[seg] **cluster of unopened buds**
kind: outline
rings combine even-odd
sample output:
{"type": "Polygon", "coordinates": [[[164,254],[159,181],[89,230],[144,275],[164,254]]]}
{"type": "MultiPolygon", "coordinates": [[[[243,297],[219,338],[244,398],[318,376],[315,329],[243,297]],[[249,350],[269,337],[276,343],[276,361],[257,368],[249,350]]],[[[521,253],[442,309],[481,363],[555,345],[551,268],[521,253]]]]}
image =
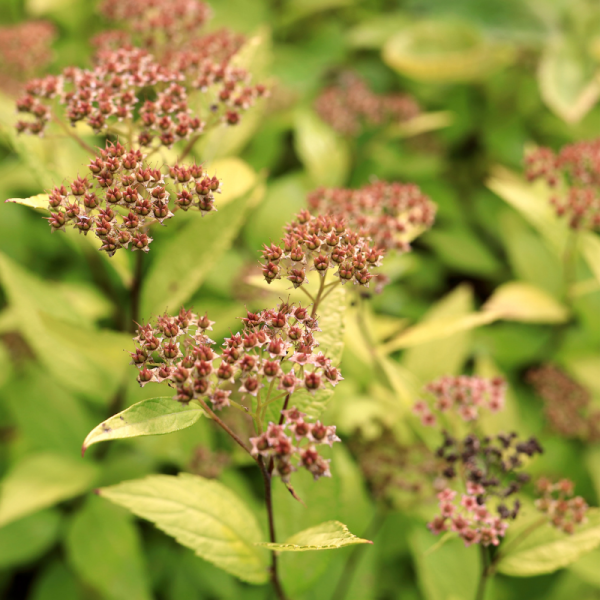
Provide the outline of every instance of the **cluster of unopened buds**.
{"type": "MultiPolygon", "coordinates": [[[[502,378],[489,379],[476,376],[468,376],[462,375],[457,377],[451,376],[445,376],[427,385],[425,389],[433,398],[433,410],[443,413],[455,412],[465,421],[475,421],[479,415],[479,409],[487,407],[493,414],[504,408],[506,384],[502,378]]],[[[414,405],[413,412],[420,417],[422,424],[426,426],[433,426],[437,424],[437,419],[429,403],[424,400],[419,400],[414,405]]]]}
{"type": "Polygon", "coordinates": [[[31,75],[48,64],[52,57],[50,47],[56,36],[56,29],[52,23],[44,21],[28,21],[14,25],[0,27],[0,57],[1,71],[19,80],[31,75]]]}
{"type": "Polygon", "coordinates": [[[166,381],[176,389],[176,400],[186,403],[195,398],[207,399],[217,411],[231,404],[230,396],[234,393],[243,401],[253,398],[264,407],[269,403],[293,394],[296,390],[303,389],[313,393],[327,385],[335,386],[342,378],[340,372],[322,352],[316,352],[315,332],[319,331],[316,318],[310,317],[305,307],[282,303],[275,308],[249,314],[242,319],[244,326],[242,331],[226,339],[220,356],[213,348],[214,343],[206,334],[214,324],[205,316],[198,316],[182,308],[178,316],[173,317],[166,315],[157,318],[156,324],[140,326],[135,340],[139,346],[132,355],[133,362],[139,369],[138,380],[140,384],[166,381]]]}
{"type": "MultiPolygon", "coordinates": [[[[120,247],[147,252],[152,239],[147,232],[148,226],[154,222],[162,223],[173,216],[170,206],[170,195],[165,180],[166,176],[162,172],[147,165],[140,150],[127,151],[121,144],[108,142],[97,158],[90,161],[88,168],[91,173],[91,180],[86,177],[78,177],[68,186],[55,187],[49,195],[49,209],[52,214],[48,218],[52,231],[65,230],[66,225],[71,225],[83,233],[93,232],[102,240],[101,250],[112,256],[120,247]]],[[[202,215],[214,210],[214,192],[220,192],[221,182],[215,177],[208,177],[200,165],[176,166],[169,170],[177,193],[173,201],[176,210],[198,209],[202,215]]]]}
{"type": "Polygon", "coordinates": [[[413,97],[407,94],[395,93],[383,95],[376,94],[369,88],[364,80],[354,73],[348,72],[342,74],[337,85],[326,88],[316,101],[315,107],[321,118],[339,132],[345,135],[356,135],[361,131],[363,124],[375,126],[391,122],[400,122],[408,120],[418,115],[420,111],[419,106],[413,97]]]}
{"type": "Polygon", "coordinates": [[[527,374],[527,379],[533,386],[537,394],[544,402],[544,411],[549,423],[553,430],[565,437],[582,439],[589,442],[594,442],[600,440],[600,411],[592,405],[590,392],[554,365],[546,365],[530,370],[527,374]]]}
{"type": "Polygon", "coordinates": [[[481,497],[483,491],[481,486],[468,482],[467,487],[467,493],[462,495],[459,502],[457,492],[449,488],[444,489],[438,495],[440,514],[436,516],[427,525],[430,531],[436,535],[448,531],[454,532],[464,541],[465,545],[480,544],[484,546],[499,545],[500,538],[504,537],[509,524],[506,520],[516,518],[516,510],[510,511],[503,505],[504,511],[499,508],[497,516],[490,511],[481,497]]]}
{"type": "Polygon", "coordinates": [[[405,252],[410,250],[410,240],[419,233],[431,227],[435,219],[436,205],[414,184],[391,183],[378,181],[355,190],[344,188],[319,188],[308,196],[309,209],[312,213],[330,216],[336,219],[343,219],[349,229],[356,232],[361,238],[370,239],[373,246],[379,249],[405,252]]]}
{"type": "Polygon", "coordinates": [[[305,421],[306,415],[295,408],[282,411],[283,418],[281,424],[269,423],[266,430],[259,435],[249,439],[252,445],[251,454],[256,457],[261,457],[273,462],[272,474],[280,476],[285,483],[289,482],[290,475],[300,467],[307,469],[313,476],[315,480],[324,476],[330,478],[329,459],[325,459],[318,453],[316,446],[324,443],[331,447],[334,442],[342,441],[336,434],[336,426],[325,426],[319,421],[312,423],[305,421]]]}
{"type": "Polygon", "coordinates": [[[166,43],[170,41],[176,44],[181,38],[190,39],[196,36],[209,19],[211,15],[211,9],[207,4],[198,0],[129,0],[125,3],[121,0],[103,0],[100,6],[101,13],[108,19],[119,23],[125,26],[134,33],[141,36],[140,42],[145,45],[154,48],[158,42],[166,43]],[[159,40],[155,39],[160,36],[159,40]]]}
{"type": "Polygon", "coordinates": [[[563,479],[553,484],[549,479],[543,478],[537,481],[537,490],[541,497],[536,500],[535,504],[538,510],[548,517],[550,524],[568,534],[573,534],[576,526],[585,522],[588,506],[585,500],[580,496],[573,496],[574,492],[574,485],[572,481],[563,479]]]}
{"type": "Polygon", "coordinates": [[[145,50],[131,47],[115,49],[104,49],[97,52],[94,68],[90,70],[73,67],[66,68],[61,75],[35,79],[27,84],[25,94],[17,102],[17,110],[34,118],[29,121],[17,121],[17,131],[41,134],[52,116],[50,104],[56,98],[65,108],[66,119],[73,125],[82,120],[96,132],[109,132],[124,136],[129,133],[118,130],[118,124],[126,121],[130,125],[134,120],[139,131],[138,144],[149,148],[156,140],[156,145],[172,146],[175,142],[199,135],[206,124],[190,110],[188,96],[193,90],[211,94],[211,109],[213,116],[233,125],[240,120],[240,112],[250,107],[257,97],[264,95],[266,91],[263,85],[250,86],[248,73],[243,69],[205,59],[195,61],[188,57],[184,63],[179,61],[174,69],[159,62],[145,50]],[[144,100],[147,88],[154,88],[156,99],[144,100]]]}
{"type": "MultiPolygon", "coordinates": [[[[458,470],[462,473],[466,481],[477,486],[477,496],[479,501],[484,501],[486,497],[493,496],[501,499],[505,499],[516,493],[530,478],[529,474],[519,471],[525,465],[525,459],[544,452],[537,440],[532,437],[524,441],[519,441],[515,433],[497,435],[493,437],[488,436],[481,438],[471,433],[462,440],[457,440],[444,431],[444,441],[435,454],[443,461],[442,475],[448,479],[455,479],[458,470]]],[[[510,513],[516,515],[519,509],[518,500],[510,513]]],[[[507,511],[507,507],[499,508],[501,515],[507,511]]]]}
{"type": "Polygon", "coordinates": [[[572,229],[600,229],[600,140],[578,142],[565,146],[556,155],[551,149],[542,147],[537,149],[526,156],[526,173],[529,180],[544,179],[554,192],[550,200],[558,216],[564,216],[572,229]]]}
{"type": "Polygon", "coordinates": [[[286,233],[280,245],[272,244],[264,247],[262,271],[267,283],[281,278],[282,269],[285,268],[285,276],[296,288],[302,286],[306,281],[307,271],[316,270],[323,278],[330,269],[338,269],[334,274],[344,284],[349,281],[366,287],[373,276],[370,270],[381,265],[384,251],[372,246],[369,239],[361,236],[347,227],[343,217],[323,216],[313,216],[306,210],[302,210],[293,222],[286,225],[286,233]]]}

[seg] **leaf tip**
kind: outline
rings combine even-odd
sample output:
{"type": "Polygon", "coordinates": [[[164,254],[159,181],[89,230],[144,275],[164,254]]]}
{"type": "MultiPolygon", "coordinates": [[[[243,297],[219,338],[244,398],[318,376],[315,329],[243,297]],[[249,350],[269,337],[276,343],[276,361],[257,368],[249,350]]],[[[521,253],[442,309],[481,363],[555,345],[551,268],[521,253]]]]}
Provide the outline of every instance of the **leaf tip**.
{"type": "Polygon", "coordinates": [[[85,442],[82,446],[81,451],[81,456],[84,457],[86,451],[88,447],[88,446],[85,445],[85,442]]]}

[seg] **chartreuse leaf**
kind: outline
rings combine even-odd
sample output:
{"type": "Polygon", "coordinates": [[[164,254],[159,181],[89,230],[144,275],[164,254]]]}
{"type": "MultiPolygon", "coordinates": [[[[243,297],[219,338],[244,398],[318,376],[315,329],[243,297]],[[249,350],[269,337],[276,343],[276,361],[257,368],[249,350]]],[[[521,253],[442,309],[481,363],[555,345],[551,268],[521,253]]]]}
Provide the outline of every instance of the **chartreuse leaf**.
{"type": "Polygon", "coordinates": [[[307,170],[312,181],[313,185],[339,186],[345,183],[350,165],[350,156],[349,149],[344,139],[328,125],[319,119],[315,113],[306,109],[300,109],[295,113],[294,128],[294,141],[296,152],[307,170]]]}
{"type": "Polygon", "coordinates": [[[96,467],[71,456],[49,453],[41,453],[25,457],[12,468],[0,483],[0,526],[4,525],[39,510],[79,495],[92,487],[97,475],[96,467]]]}
{"type": "Polygon", "coordinates": [[[171,397],[159,397],[141,401],[108,419],[93,429],[87,436],[83,444],[82,453],[91,445],[100,442],[109,440],[171,433],[192,426],[202,416],[203,411],[197,401],[186,404],[174,401],[171,397]]]}
{"type": "Polygon", "coordinates": [[[577,40],[559,36],[552,36],[542,55],[538,72],[539,85],[542,98],[549,108],[557,115],[568,123],[574,123],[580,121],[594,106],[600,96],[600,83],[597,77],[597,65],[590,55],[587,48],[577,40]]]}
{"type": "Polygon", "coordinates": [[[497,288],[485,304],[483,310],[498,314],[502,319],[514,321],[533,323],[562,323],[568,320],[569,316],[568,309],[558,302],[547,292],[529,283],[515,281],[504,284],[497,288]]]}
{"type": "Polygon", "coordinates": [[[99,490],[100,495],[128,509],[136,515],[152,522],[160,529],[177,540],[181,544],[193,550],[199,556],[243,580],[257,585],[268,581],[267,558],[263,550],[254,546],[262,537],[255,517],[241,500],[220,483],[197,476],[182,473],[177,476],[157,475],[138,480],[129,481],[99,490]]]}
{"type": "Polygon", "coordinates": [[[490,70],[510,59],[510,53],[507,49],[491,43],[484,39],[480,32],[467,23],[457,21],[424,21],[404,27],[384,45],[382,55],[384,60],[389,66],[402,74],[419,80],[440,82],[473,80],[488,74],[490,70]]]}
{"type": "Polygon", "coordinates": [[[43,554],[52,546],[59,536],[61,516],[58,510],[47,509],[27,516],[21,519],[12,522],[0,528],[0,569],[6,569],[33,561],[43,554]]]}
{"type": "Polygon", "coordinates": [[[351,533],[348,529],[346,525],[338,521],[329,521],[302,531],[292,536],[282,543],[260,543],[256,545],[280,552],[299,552],[317,550],[337,549],[348,545],[361,544],[372,544],[372,541],[359,538],[351,533]]]}
{"type": "Polygon", "coordinates": [[[14,203],[19,204],[30,207],[35,209],[48,211],[49,194],[39,194],[34,196],[26,198],[10,198],[4,201],[10,203],[14,203]]]}
{"type": "Polygon", "coordinates": [[[145,279],[141,302],[141,314],[148,316],[163,312],[167,309],[176,310],[193,295],[221,254],[229,248],[243,223],[246,211],[254,199],[250,193],[256,182],[256,173],[239,159],[230,158],[219,162],[213,166],[217,176],[223,179],[223,195],[215,201],[217,211],[203,217],[197,214],[187,214],[187,222],[177,234],[162,241],[161,251],[153,263],[145,279]]]}
{"type": "MultiPolygon", "coordinates": [[[[572,564],[581,556],[600,546],[600,509],[592,508],[587,512],[587,523],[576,527],[575,534],[569,535],[564,533],[547,523],[531,530],[527,536],[520,536],[523,528],[511,532],[510,527],[503,543],[504,550],[497,565],[498,572],[507,575],[518,577],[529,577],[549,573],[572,564]]],[[[532,527],[537,516],[529,520],[532,527]]]]}
{"type": "Polygon", "coordinates": [[[88,499],[83,508],[75,514],[68,531],[65,542],[68,561],[81,579],[101,593],[102,597],[108,600],[150,600],[151,596],[138,531],[129,513],[92,495],[88,499]]]}
{"type": "MultiPolygon", "coordinates": [[[[469,352],[471,335],[467,328],[453,333],[446,338],[424,343],[406,350],[402,357],[402,364],[404,368],[425,383],[437,377],[447,374],[458,374],[461,370],[469,352]]],[[[461,285],[456,288],[437,303],[427,312],[421,323],[435,322],[441,319],[462,319],[473,312],[473,292],[469,286],[461,285]]]]}

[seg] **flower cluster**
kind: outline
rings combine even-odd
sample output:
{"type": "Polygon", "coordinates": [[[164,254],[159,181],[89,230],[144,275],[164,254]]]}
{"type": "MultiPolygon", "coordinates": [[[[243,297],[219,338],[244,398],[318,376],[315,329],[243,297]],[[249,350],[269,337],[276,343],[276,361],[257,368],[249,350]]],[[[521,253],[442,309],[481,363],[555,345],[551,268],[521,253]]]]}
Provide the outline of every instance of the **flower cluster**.
{"type": "Polygon", "coordinates": [[[508,528],[508,518],[515,518],[514,510],[508,514],[496,516],[491,512],[484,501],[480,500],[481,490],[477,484],[467,483],[467,493],[462,495],[458,503],[457,491],[447,488],[438,494],[439,506],[440,513],[427,525],[430,531],[436,535],[449,530],[458,534],[467,547],[473,544],[480,544],[484,546],[492,545],[497,546],[508,528]]]}
{"type": "Polygon", "coordinates": [[[316,100],[315,107],[321,118],[339,132],[345,135],[352,136],[356,135],[361,131],[363,124],[375,126],[391,122],[399,122],[408,120],[418,115],[420,111],[419,106],[413,97],[407,94],[396,93],[384,95],[379,95],[373,92],[362,78],[351,72],[345,72],[341,76],[337,85],[326,88],[316,100]]]}
{"type": "Polygon", "coordinates": [[[600,440],[600,410],[591,408],[591,398],[588,391],[555,366],[547,365],[528,371],[527,376],[528,382],[532,384],[537,394],[545,403],[545,414],[552,429],[564,437],[577,438],[592,442],[600,440]]]}
{"type": "MultiPolygon", "coordinates": [[[[533,437],[525,441],[518,441],[516,433],[500,434],[494,437],[485,437],[481,439],[472,433],[460,441],[444,432],[444,441],[435,454],[445,463],[442,473],[448,480],[456,477],[458,465],[467,482],[479,487],[476,495],[479,501],[483,501],[491,495],[501,499],[507,498],[520,490],[521,486],[529,480],[529,475],[519,471],[523,466],[525,457],[532,457],[543,452],[539,442],[533,437]]],[[[519,506],[518,499],[510,512],[504,504],[497,506],[500,516],[511,514],[515,517],[518,512],[519,506]]]]}
{"type": "Polygon", "coordinates": [[[295,220],[285,226],[286,233],[280,245],[264,245],[262,271],[267,283],[281,278],[282,267],[286,269],[286,278],[296,287],[302,286],[306,281],[307,269],[317,271],[321,276],[325,276],[329,269],[338,269],[334,274],[344,284],[349,281],[366,287],[373,276],[371,269],[380,266],[384,252],[372,246],[369,239],[361,236],[346,226],[345,220],[339,216],[313,216],[306,209],[297,215],[295,220]]]}
{"type": "Polygon", "coordinates": [[[539,511],[546,515],[552,525],[568,534],[574,533],[575,526],[585,522],[588,506],[584,499],[579,496],[573,497],[574,489],[574,483],[566,479],[561,480],[554,484],[546,478],[542,478],[537,483],[537,489],[541,497],[534,502],[539,511]]]}
{"type": "Polygon", "coordinates": [[[284,419],[281,424],[269,423],[266,431],[257,436],[249,439],[252,445],[251,454],[256,457],[261,456],[272,461],[273,469],[272,474],[280,476],[284,482],[288,482],[292,472],[296,471],[298,467],[304,467],[312,474],[315,480],[323,476],[330,477],[329,460],[319,455],[316,446],[320,444],[326,444],[331,447],[334,442],[342,441],[336,434],[336,426],[325,426],[319,420],[312,424],[304,420],[305,414],[294,408],[282,411],[284,419]]]}
{"type": "Polygon", "coordinates": [[[197,0],[128,0],[124,2],[120,0],[103,0],[99,10],[105,17],[126,26],[128,30],[140,37],[139,41],[143,46],[154,49],[158,44],[166,44],[178,46],[197,36],[199,32],[212,15],[209,5],[197,0]]]}
{"type": "Polygon", "coordinates": [[[66,116],[72,125],[83,120],[96,132],[107,132],[124,136],[128,133],[119,130],[117,124],[124,121],[131,124],[134,119],[140,130],[138,141],[141,146],[150,147],[156,139],[158,145],[171,146],[176,142],[200,134],[206,124],[190,110],[189,95],[194,89],[211,95],[213,117],[235,125],[240,119],[239,113],[252,105],[257,97],[265,93],[264,86],[248,86],[249,75],[245,70],[209,60],[187,61],[187,69],[170,68],[160,63],[145,50],[127,47],[114,50],[103,49],[98,52],[95,66],[92,70],[69,67],[59,76],[49,76],[29,82],[26,87],[26,94],[17,101],[17,110],[33,117],[32,121],[17,121],[17,131],[42,134],[51,116],[49,102],[56,98],[65,108],[66,116]],[[147,99],[147,88],[154,88],[154,99],[147,99]]]}
{"type": "Polygon", "coordinates": [[[0,63],[2,67],[3,75],[8,75],[13,78],[22,80],[48,64],[52,56],[50,48],[56,36],[56,29],[51,23],[44,21],[28,21],[17,25],[0,27],[0,63]]]}
{"type": "Polygon", "coordinates": [[[600,229],[600,140],[578,142],[566,146],[557,154],[548,148],[538,148],[526,157],[526,173],[529,180],[543,179],[555,192],[551,200],[558,216],[566,216],[572,229],[600,229]]]}
{"type": "MultiPolygon", "coordinates": [[[[119,248],[127,248],[131,243],[131,249],[147,252],[152,239],[147,235],[147,227],[154,222],[162,223],[173,216],[170,206],[170,195],[162,172],[147,165],[143,154],[138,150],[126,151],[122,145],[108,142],[97,158],[92,159],[88,166],[91,173],[91,180],[86,177],[78,177],[68,186],[55,187],[49,195],[50,224],[52,231],[65,230],[66,225],[71,225],[83,233],[93,232],[103,241],[100,249],[112,256],[119,248]]],[[[202,214],[214,210],[214,193],[220,191],[221,182],[215,177],[208,177],[201,166],[193,165],[189,167],[171,167],[171,176],[177,192],[174,202],[176,208],[187,210],[192,207],[197,208],[202,214]]]]}
{"type": "Polygon", "coordinates": [[[305,389],[311,392],[324,388],[326,384],[334,386],[342,379],[340,372],[324,354],[315,350],[318,345],[313,334],[319,330],[317,320],[309,316],[305,307],[282,303],[275,308],[249,314],[242,319],[244,326],[242,331],[226,339],[220,356],[213,350],[214,343],[205,333],[213,328],[207,316],[199,317],[182,308],[177,317],[165,315],[158,318],[155,325],[150,323],[139,327],[136,339],[138,346],[132,356],[132,361],[139,369],[138,380],[140,384],[166,381],[176,389],[176,400],[186,403],[195,398],[207,399],[217,411],[231,404],[230,396],[235,392],[240,398],[240,402],[253,400],[263,405],[277,397],[289,396],[299,389],[305,389]]]}
{"type": "Polygon", "coordinates": [[[379,181],[356,190],[340,188],[320,188],[308,196],[308,204],[311,212],[346,220],[347,226],[361,237],[370,239],[376,248],[386,250],[392,249],[403,252],[410,250],[409,241],[420,232],[430,227],[434,223],[436,209],[435,204],[413,184],[390,183],[379,181]]]}
{"type": "MultiPolygon", "coordinates": [[[[502,409],[504,405],[506,384],[502,378],[487,379],[482,377],[461,375],[457,377],[445,376],[427,385],[425,389],[430,393],[434,400],[433,405],[434,410],[444,413],[451,411],[455,412],[465,421],[474,421],[479,417],[479,408],[487,408],[492,412],[496,412],[502,409]]],[[[413,412],[420,417],[424,426],[432,426],[436,424],[437,420],[428,402],[424,400],[418,400],[414,405],[413,412]]]]}

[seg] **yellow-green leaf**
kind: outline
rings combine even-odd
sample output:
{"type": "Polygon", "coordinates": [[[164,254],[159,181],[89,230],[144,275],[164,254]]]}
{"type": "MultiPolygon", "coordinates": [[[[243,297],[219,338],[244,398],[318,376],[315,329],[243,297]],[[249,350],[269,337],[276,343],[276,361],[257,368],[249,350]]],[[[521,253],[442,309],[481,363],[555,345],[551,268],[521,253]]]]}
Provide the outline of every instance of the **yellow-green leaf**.
{"type": "Polygon", "coordinates": [[[96,479],[97,473],[96,467],[79,459],[64,455],[49,453],[41,453],[25,457],[11,469],[0,483],[0,525],[4,525],[39,510],[79,495],[92,487],[96,479]]]}
{"type": "Polygon", "coordinates": [[[306,551],[336,549],[349,545],[360,544],[373,544],[370,540],[362,539],[352,534],[344,524],[338,521],[329,521],[316,526],[302,531],[292,536],[282,543],[260,543],[256,545],[280,552],[302,552],[306,551]]]}
{"type": "Polygon", "coordinates": [[[298,110],[295,115],[294,126],[294,142],[296,151],[311,178],[313,185],[338,186],[345,183],[350,165],[350,156],[349,149],[344,139],[329,126],[319,119],[314,112],[307,110],[298,110]]]}
{"type": "Polygon", "coordinates": [[[4,202],[18,204],[30,207],[35,209],[42,210],[48,212],[48,208],[49,194],[40,194],[27,198],[9,198],[4,202]]]}
{"type": "Polygon", "coordinates": [[[243,580],[256,584],[265,583],[268,579],[267,558],[263,550],[254,546],[262,537],[256,518],[243,502],[226,487],[218,482],[193,475],[182,473],[177,476],[159,475],[150,476],[144,479],[129,481],[99,490],[100,495],[126,508],[136,515],[152,522],[160,529],[177,540],[181,544],[193,550],[199,556],[243,580]]]}
{"type": "Polygon", "coordinates": [[[162,313],[167,309],[176,310],[191,297],[201,284],[218,257],[229,248],[244,221],[245,212],[253,200],[251,190],[256,182],[256,174],[244,163],[238,159],[231,158],[215,163],[214,170],[219,177],[223,179],[223,195],[216,199],[217,211],[203,217],[197,214],[187,215],[188,221],[176,235],[162,242],[161,251],[155,259],[145,279],[142,291],[141,313],[147,319],[153,314],[162,313]]]}
{"type": "Polygon", "coordinates": [[[142,551],[139,533],[131,515],[122,509],[92,495],[73,517],[65,539],[65,547],[68,560],[75,573],[86,583],[99,592],[107,600],[150,600],[152,597],[142,551]]]}
{"type": "Polygon", "coordinates": [[[512,58],[510,50],[491,43],[484,39],[480,32],[466,22],[447,21],[425,21],[407,26],[387,41],[383,49],[383,60],[391,67],[404,75],[420,80],[441,82],[473,80],[488,74],[490,70],[512,58]]]}
{"type": "Polygon", "coordinates": [[[507,320],[532,323],[547,323],[552,324],[566,322],[569,317],[568,309],[561,304],[545,291],[531,284],[523,282],[509,282],[498,287],[484,305],[483,310],[497,315],[501,318],[507,320]]]}
{"type": "Polygon", "coordinates": [[[600,97],[600,83],[598,79],[597,66],[584,48],[578,42],[562,37],[555,37],[549,42],[544,51],[539,65],[538,78],[541,95],[544,101],[553,112],[568,123],[575,123],[581,120],[593,107],[600,97]]]}
{"type": "Polygon", "coordinates": [[[99,425],[90,432],[83,443],[82,454],[90,445],[104,441],[135,437],[166,434],[192,426],[203,415],[203,410],[197,402],[182,404],[169,397],[159,397],[141,401],[108,419],[99,425]]]}
{"type": "MultiPolygon", "coordinates": [[[[593,508],[588,511],[586,524],[577,527],[574,534],[570,535],[563,533],[547,523],[535,529],[527,536],[517,540],[522,528],[509,528],[503,544],[506,549],[497,565],[498,572],[507,575],[518,577],[530,577],[552,572],[567,566],[575,561],[584,554],[600,546],[600,509],[593,508]]],[[[540,516],[530,518],[532,522],[540,516]]]]}

